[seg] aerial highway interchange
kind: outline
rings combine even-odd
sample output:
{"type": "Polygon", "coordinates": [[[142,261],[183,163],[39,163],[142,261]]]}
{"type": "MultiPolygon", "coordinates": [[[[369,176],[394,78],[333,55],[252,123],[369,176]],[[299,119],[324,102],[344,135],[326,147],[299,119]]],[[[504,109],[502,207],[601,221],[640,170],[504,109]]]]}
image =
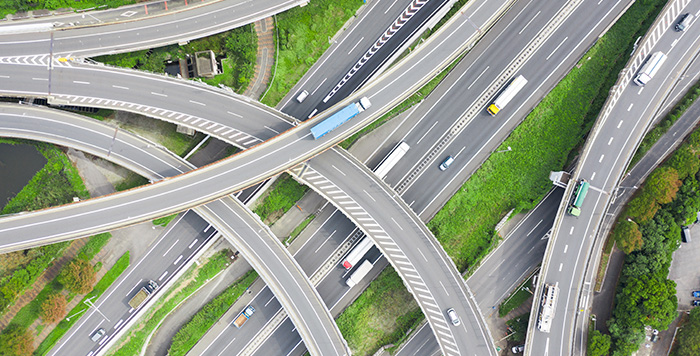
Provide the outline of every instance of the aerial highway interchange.
{"type": "MultiPolygon", "coordinates": [[[[335,152],[342,156],[343,153],[339,151],[330,151],[320,155],[301,165],[296,164],[303,162],[316,153],[321,152],[342,138],[345,137],[363,125],[364,123],[377,116],[397,101],[393,95],[381,96],[388,83],[399,88],[414,88],[425,81],[425,78],[435,73],[427,68],[422,68],[423,72],[416,75],[416,78],[406,78],[400,68],[409,68],[415,72],[418,71],[416,66],[426,63],[424,58],[421,58],[421,51],[400,64],[405,67],[399,67],[399,69],[391,69],[383,76],[369,84],[368,88],[362,89],[362,92],[354,95],[342,102],[345,104],[356,101],[360,96],[367,96],[371,98],[374,107],[364,114],[369,117],[362,119],[362,122],[357,122],[337,130],[328,135],[332,137],[329,141],[318,146],[315,141],[309,141],[307,132],[308,125],[301,125],[302,127],[291,129],[295,124],[294,119],[278,112],[277,113],[269,111],[259,104],[250,103],[242,98],[227,96],[226,94],[214,89],[191,87],[196,93],[195,95],[203,95],[195,104],[189,99],[189,105],[183,97],[177,97],[178,90],[167,92],[172,84],[173,88],[187,86],[188,84],[178,83],[177,81],[152,75],[130,74],[127,70],[96,68],[84,65],[77,59],[72,59],[66,62],[50,61],[48,58],[45,62],[39,64],[53,68],[47,73],[44,71],[43,75],[48,75],[45,81],[34,80],[36,65],[32,65],[25,62],[19,64],[13,61],[22,56],[17,54],[12,61],[2,62],[8,74],[12,68],[12,84],[9,84],[11,81],[4,81],[6,84],[0,90],[7,95],[14,96],[33,95],[40,96],[49,94],[56,103],[70,103],[74,105],[95,105],[100,107],[110,107],[145,113],[144,114],[173,121],[172,117],[177,117],[175,112],[183,121],[180,123],[197,125],[196,127],[242,148],[255,146],[253,149],[235,157],[227,162],[225,161],[199,171],[211,172],[211,175],[192,178],[206,180],[213,183],[217,176],[228,175],[236,172],[238,181],[234,186],[221,185],[211,190],[211,193],[199,198],[199,200],[192,199],[192,201],[169,205],[171,201],[177,200],[168,198],[168,204],[147,203],[149,209],[155,206],[160,207],[152,211],[145,212],[139,216],[130,211],[127,215],[122,215],[121,221],[111,216],[110,219],[100,222],[90,219],[90,223],[78,228],[72,222],[70,229],[48,236],[47,233],[39,230],[32,230],[30,225],[39,226],[46,223],[43,221],[44,217],[39,217],[34,222],[27,223],[30,220],[31,214],[15,217],[14,222],[9,219],[0,220],[0,226],[3,226],[2,232],[3,236],[9,236],[10,231],[22,231],[23,236],[47,237],[56,239],[72,238],[82,236],[89,232],[107,230],[135,221],[141,221],[208,202],[227,194],[238,191],[258,181],[262,178],[279,171],[280,169],[290,169],[300,175],[303,181],[304,176],[313,172],[322,172],[322,176],[329,180],[333,174],[338,172],[337,167],[342,167],[342,161],[334,161],[331,152],[335,152]],[[257,121],[260,117],[269,120],[269,125],[264,124],[260,127],[260,122],[251,123],[234,119],[237,116],[229,115],[235,117],[227,122],[217,122],[211,117],[226,117],[226,115],[216,115],[216,108],[212,108],[216,103],[223,99],[232,101],[231,105],[235,105],[236,110],[249,110],[243,115],[250,118],[255,117],[257,121]],[[167,105],[164,105],[164,99],[160,99],[160,103],[156,105],[149,104],[145,99],[148,96],[131,95],[131,89],[125,92],[118,93],[119,86],[124,87],[132,83],[135,77],[137,80],[144,80],[144,88],[160,88],[159,96],[170,98],[167,105]],[[90,83],[88,78],[100,73],[110,79],[102,82],[104,89],[97,89],[91,85],[88,89],[80,86],[83,83],[90,83]],[[255,174],[248,174],[248,176],[240,177],[249,172],[242,173],[238,167],[254,164],[257,166],[264,164],[267,166],[255,174]],[[201,114],[203,108],[192,105],[206,106],[206,110],[213,110],[211,114],[201,114]],[[279,145],[277,147],[284,148],[285,150],[270,148],[267,152],[263,150],[268,149],[266,146],[279,145]],[[272,155],[275,155],[274,159],[279,160],[268,165],[267,161],[272,160],[272,155]],[[306,152],[301,156],[295,155],[294,152],[306,152]],[[271,142],[259,145],[260,142],[271,140],[271,142]],[[24,87],[18,87],[17,84],[21,82],[24,87]],[[108,83],[112,85],[112,88],[106,88],[108,83]],[[124,84],[113,84],[122,81],[124,84]],[[333,166],[336,170],[328,169],[333,166]],[[129,77],[129,79],[124,79],[124,77],[129,77]],[[258,159],[255,154],[259,154],[258,159]],[[96,97],[95,94],[101,93],[96,97]],[[409,61],[413,60],[415,64],[409,61]]],[[[619,14],[626,4],[619,2],[610,4],[611,8],[594,7],[594,9],[600,9],[600,17],[591,16],[589,24],[581,24],[591,32],[573,31],[582,38],[572,45],[574,34],[568,34],[565,32],[556,36],[563,36],[564,40],[562,42],[556,42],[556,37],[550,37],[553,44],[550,48],[555,49],[554,52],[544,53],[541,51],[537,55],[546,56],[545,61],[554,55],[565,57],[558,59],[555,56],[553,59],[557,59],[558,63],[562,63],[562,67],[552,72],[551,68],[543,68],[536,60],[529,59],[531,62],[520,68],[521,73],[526,73],[528,78],[546,78],[538,84],[550,88],[556,82],[557,77],[562,75],[579,58],[574,54],[582,52],[619,14]],[[527,73],[527,65],[531,65],[533,73],[527,73]],[[538,71],[546,73],[544,75],[538,73],[538,71]],[[567,48],[562,46],[566,42],[567,48]]],[[[450,192],[458,187],[460,182],[467,178],[459,180],[456,175],[450,182],[455,188],[446,188],[437,192],[414,191],[412,195],[404,195],[413,190],[410,189],[406,192],[401,192],[408,205],[405,204],[405,209],[410,205],[424,220],[432,216],[439,206],[441,201],[438,197],[440,194],[451,195],[450,192]],[[436,206],[428,210],[432,204],[436,206]],[[451,181],[458,180],[455,184],[451,181]]],[[[487,143],[479,143],[479,140],[473,140],[475,148],[457,150],[459,147],[443,149],[445,152],[452,152],[458,150],[457,158],[464,151],[464,155],[470,155],[472,166],[478,166],[485,158],[484,155],[494,151],[500,141],[511,130],[503,126],[490,128],[494,132],[487,143]],[[476,148],[483,147],[485,153],[476,148]]],[[[471,64],[466,70],[473,74],[480,65],[484,70],[478,70],[478,73],[485,75],[484,80],[489,80],[481,85],[486,87],[483,89],[485,93],[490,89],[489,86],[491,80],[498,80],[499,72],[490,66],[497,66],[498,64],[488,58],[490,48],[485,45],[481,50],[478,44],[471,52],[474,56],[467,56],[463,62],[471,64]],[[492,75],[488,69],[495,71],[492,75]],[[489,74],[492,79],[488,79],[489,74]],[[475,59],[474,56],[480,55],[475,59]]],[[[508,26],[522,28],[522,24],[526,24],[524,29],[526,28],[534,33],[531,36],[536,36],[538,28],[527,28],[530,23],[526,21],[532,18],[527,16],[528,10],[531,14],[537,10],[538,15],[541,11],[550,11],[550,17],[556,17],[559,9],[544,6],[541,9],[535,7],[535,4],[519,2],[510,10],[519,10],[526,15],[522,19],[518,19],[515,11],[510,11],[505,15],[506,17],[515,15],[517,18],[504,27],[499,23],[495,28],[507,34],[508,26]],[[518,20],[521,21],[521,26],[517,27],[518,20]]],[[[105,202],[102,206],[108,212],[111,205],[129,204],[130,199],[148,199],[149,194],[166,194],[165,191],[181,189],[184,192],[190,184],[183,181],[187,174],[181,178],[169,179],[163,183],[151,185],[151,191],[149,192],[144,188],[142,198],[124,197],[123,200],[119,200],[119,196],[108,198],[121,203],[105,202]],[[182,180],[181,185],[170,185],[178,188],[162,188],[162,190],[155,189],[165,184],[179,183],[178,180],[182,180]]],[[[476,340],[490,340],[490,336],[485,334],[489,331],[481,331],[481,337],[474,334],[475,332],[468,332],[471,335],[470,338],[476,336],[476,340],[464,338],[453,338],[446,340],[448,345],[455,342],[464,342],[464,345],[457,346],[456,354],[468,354],[461,350],[467,350],[469,346],[472,348],[478,344],[476,340]]],[[[481,325],[481,315],[484,311],[478,311],[478,307],[474,308],[470,307],[481,303],[474,302],[473,304],[465,292],[462,304],[463,308],[459,314],[463,319],[474,315],[476,321],[469,325],[481,325]],[[467,311],[467,305],[471,310],[467,311]]],[[[515,127],[521,118],[541,97],[519,98],[521,105],[512,115],[514,117],[521,111],[519,118],[499,118],[515,127]]],[[[453,58],[464,46],[441,49],[440,44],[445,42],[440,42],[437,46],[435,44],[438,40],[426,43],[427,49],[431,44],[444,52],[436,54],[437,58],[449,52],[449,58],[453,58]]],[[[152,180],[157,180],[187,171],[193,166],[183,169],[183,165],[177,163],[178,169],[168,172],[159,172],[153,175],[152,180]]],[[[410,223],[392,225],[389,221],[394,219],[391,215],[383,218],[379,218],[379,212],[369,215],[381,222],[388,222],[384,226],[402,230],[410,223]]],[[[436,176],[437,169],[421,171],[419,179],[431,181],[430,180],[444,179],[445,176],[436,176]]],[[[23,248],[30,245],[26,245],[26,241],[7,243],[3,240],[6,251],[11,249],[23,248]]],[[[389,186],[395,186],[405,180],[398,173],[387,179],[389,186]]],[[[475,354],[489,354],[494,351],[490,345],[493,341],[487,341],[479,346],[485,353],[477,352],[475,354]]],[[[432,135],[439,135],[449,129],[449,125],[439,124],[444,127],[437,126],[437,121],[429,128],[437,127],[432,135]]],[[[351,169],[353,173],[368,171],[360,162],[349,164],[345,163],[346,166],[352,167],[354,165],[356,169],[351,169]]],[[[468,163],[460,163],[460,166],[464,167],[459,170],[458,175],[469,175],[476,167],[467,169],[468,163]]],[[[416,116],[449,116],[449,112],[444,114],[439,112],[422,114],[420,111],[428,105],[419,108],[416,116]]],[[[364,175],[374,182],[368,185],[381,187],[384,185],[370,173],[364,175]]],[[[332,181],[336,187],[342,187],[349,182],[344,182],[342,177],[335,177],[332,181]]],[[[463,104],[466,107],[460,110],[466,111],[472,102],[479,102],[483,98],[477,97],[463,104]]],[[[283,107],[282,111],[291,113],[308,112],[310,110],[298,107],[291,112],[283,107]]],[[[66,207],[64,217],[68,218],[80,210],[71,210],[71,207],[66,207]]],[[[413,256],[406,261],[413,261],[412,269],[419,267],[415,262],[420,260],[419,256],[413,256]]],[[[355,191],[347,197],[355,197],[355,200],[362,197],[362,192],[355,191]]],[[[444,28],[458,28],[463,24],[455,21],[444,28]]],[[[506,68],[509,63],[508,58],[501,59],[500,68],[506,68]]],[[[142,172],[148,171],[144,167],[153,167],[153,163],[145,163],[141,166],[142,172]]],[[[396,167],[409,174],[414,167],[396,167]]],[[[456,276],[453,265],[452,269],[444,272],[445,275],[456,276]]],[[[358,188],[348,184],[343,190],[349,192],[358,188]]],[[[474,5],[467,7],[466,11],[478,11],[483,8],[479,6],[474,10],[474,5]]],[[[449,30],[436,34],[446,36],[446,39],[455,34],[453,33],[446,34],[449,30]]],[[[582,7],[591,4],[586,3],[574,11],[590,12],[582,7]]],[[[464,283],[457,283],[453,287],[458,288],[468,288],[464,283]]],[[[470,95],[470,93],[449,92],[449,95],[470,95]]],[[[412,181],[409,187],[422,186],[417,183],[419,180],[412,181]]],[[[63,145],[77,147],[80,144],[64,142],[63,145]]],[[[80,52],[80,49],[70,50],[70,56],[80,52]]],[[[442,252],[444,259],[446,256],[439,246],[436,251],[438,255],[442,252]]],[[[438,242],[429,238],[426,240],[434,246],[438,242]]],[[[490,36],[500,36],[489,32],[484,39],[490,39],[490,36]]],[[[448,301],[438,303],[441,306],[450,306],[448,301]]],[[[523,271],[531,270],[531,265],[523,266],[523,271]]],[[[479,134],[483,136],[487,129],[480,128],[479,134]]],[[[466,125],[473,125],[477,123],[478,117],[466,125]]],[[[470,34],[461,34],[462,38],[470,39],[470,34]]],[[[418,143],[429,133],[425,131],[418,141],[418,143]]],[[[398,230],[388,236],[396,236],[401,234],[398,230]]],[[[409,131],[402,140],[410,140],[409,131]]],[[[87,212],[79,214],[89,214],[94,207],[87,208],[87,212]]],[[[419,162],[424,157],[416,157],[413,162],[419,162]]],[[[244,256],[250,257],[254,251],[248,251],[244,256]]],[[[527,43],[516,39],[515,42],[524,45],[527,43]]],[[[689,45],[683,48],[688,48],[688,52],[695,47],[689,45]]],[[[658,85],[666,85],[665,81],[659,80],[658,85]]],[[[449,354],[451,349],[449,348],[443,350],[444,353],[449,354]]],[[[419,154],[421,150],[414,149],[412,153],[419,154]]],[[[382,155],[376,155],[367,159],[376,159],[382,155]]],[[[58,212],[60,209],[49,210],[48,213],[58,212]]],[[[428,288],[436,293],[440,288],[428,288]]],[[[424,314],[431,315],[425,312],[430,310],[423,306],[424,314]]],[[[345,222],[351,232],[352,224],[345,222]]],[[[449,266],[451,263],[440,262],[441,265],[449,266]]],[[[428,141],[437,142],[440,136],[428,141]]],[[[431,150],[430,146],[421,151],[427,152],[431,150]]],[[[228,235],[234,234],[237,229],[228,232],[228,235]]],[[[456,41],[459,45],[468,40],[456,41]]],[[[665,69],[670,73],[672,68],[670,66],[665,69]]],[[[57,56],[69,56],[68,52],[57,56]]],[[[448,106],[439,107],[439,109],[446,110],[448,106]]],[[[497,126],[500,123],[496,121],[490,121],[497,126]]],[[[568,352],[562,348],[560,351],[562,354],[568,352]]],[[[517,55],[517,48],[513,49],[514,55],[517,55]]],[[[405,165],[411,161],[405,160],[402,163],[405,165]]],[[[547,23],[543,22],[537,25],[545,26],[547,23]]],[[[436,188],[442,188],[442,185],[436,184],[436,188]]],[[[95,202],[87,202],[87,204],[100,204],[95,202]]],[[[219,227],[226,223],[219,221],[219,227]]],[[[439,316],[445,322],[445,315],[439,316]]],[[[342,208],[342,203],[334,203],[342,208]]],[[[59,219],[48,215],[49,219],[59,219]]],[[[560,27],[559,30],[566,29],[566,26],[560,27]]],[[[403,280],[410,285],[405,276],[403,280]]],[[[486,307],[485,305],[478,305],[482,309],[486,307]]],[[[349,163],[353,158],[348,155],[349,163]]],[[[445,347],[445,342],[441,343],[441,347],[445,347]]],[[[365,206],[372,206],[368,201],[365,206]]],[[[214,219],[209,211],[209,218],[214,219]]],[[[549,229],[544,226],[544,233],[549,229]]],[[[692,38],[692,36],[686,35],[685,38],[692,38]]],[[[528,90],[533,93],[539,90],[528,90]]],[[[457,84],[462,77],[457,78],[457,84]]],[[[439,160],[439,158],[433,158],[433,161],[439,160]]],[[[31,243],[46,243],[37,241],[31,243]]],[[[483,111],[478,115],[485,115],[483,111]]],[[[394,203],[401,203],[400,199],[394,203]]],[[[341,172],[344,177],[347,173],[341,172]]],[[[455,139],[454,141],[461,141],[461,139],[455,139]]],[[[115,48],[119,47],[119,44],[115,45],[115,48]]],[[[447,63],[444,59],[441,63],[447,63]]],[[[408,93],[411,91],[408,89],[405,91],[408,93]]],[[[465,133],[471,130],[465,129],[465,133]]],[[[355,178],[352,182],[358,182],[355,178]]],[[[565,339],[562,337],[562,345],[565,339]]],[[[511,104],[512,106],[517,106],[517,104],[511,104]]],[[[624,167],[617,167],[622,170],[624,167]]],[[[517,280],[510,283],[517,283],[517,280]]],[[[476,327],[477,331],[481,326],[476,327]]],[[[686,58],[687,54],[681,58],[686,58]]],[[[365,232],[369,232],[367,227],[365,232]]],[[[291,101],[286,102],[289,105],[291,101]]],[[[202,208],[196,208],[201,211],[202,208]]],[[[386,255],[385,249],[383,255],[386,255]]],[[[422,224],[417,225],[419,228],[422,224]]],[[[430,235],[429,231],[425,232],[430,235]]],[[[322,188],[318,188],[322,192],[322,188]]],[[[440,280],[439,277],[435,281],[440,280]]]]}

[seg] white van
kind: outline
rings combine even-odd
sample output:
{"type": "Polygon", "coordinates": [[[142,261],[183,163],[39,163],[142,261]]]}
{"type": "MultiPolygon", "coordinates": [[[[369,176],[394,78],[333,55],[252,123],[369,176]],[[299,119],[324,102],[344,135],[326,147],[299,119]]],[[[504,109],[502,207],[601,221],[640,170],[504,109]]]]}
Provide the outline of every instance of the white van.
{"type": "Polygon", "coordinates": [[[309,93],[307,90],[303,90],[297,97],[296,100],[300,103],[301,103],[308,97],[309,93]]]}

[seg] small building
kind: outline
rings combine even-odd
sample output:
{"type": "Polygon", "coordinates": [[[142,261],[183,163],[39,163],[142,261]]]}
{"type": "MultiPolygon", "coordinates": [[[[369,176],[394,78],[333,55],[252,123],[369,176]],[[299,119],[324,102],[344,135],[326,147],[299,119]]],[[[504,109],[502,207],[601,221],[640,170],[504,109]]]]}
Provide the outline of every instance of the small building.
{"type": "Polygon", "coordinates": [[[211,78],[220,73],[219,72],[214,52],[210,50],[204,51],[197,52],[193,55],[186,55],[186,59],[180,59],[180,73],[183,78],[191,78],[200,77],[211,78]]]}

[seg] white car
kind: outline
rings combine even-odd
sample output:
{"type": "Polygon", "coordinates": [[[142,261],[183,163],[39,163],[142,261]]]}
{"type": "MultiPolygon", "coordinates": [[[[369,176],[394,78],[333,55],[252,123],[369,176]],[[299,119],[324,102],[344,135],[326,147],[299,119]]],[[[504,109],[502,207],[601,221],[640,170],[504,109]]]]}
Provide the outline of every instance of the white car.
{"type": "Polygon", "coordinates": [[[458,326],[461,324],[460,320],[457,315],[456,311],[452,308],[450,308],[446,312],[450,320],[454,326],[458,326]]]}

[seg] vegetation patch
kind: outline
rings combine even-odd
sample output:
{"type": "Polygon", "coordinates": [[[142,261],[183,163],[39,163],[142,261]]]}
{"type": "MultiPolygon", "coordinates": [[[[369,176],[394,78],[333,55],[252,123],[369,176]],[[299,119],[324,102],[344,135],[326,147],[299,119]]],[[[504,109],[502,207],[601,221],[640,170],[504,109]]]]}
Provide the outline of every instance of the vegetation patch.
{"type": "Polygon", "coordinates": [[[32,211],[65,204],[72,202],[74,197],[87,200],[90,196],[76,169],[65,154],[55,146],[45,143],[29,141],[21,142],[29,142],[37,147],[47,160],[45,165],[16,196],[7,203],[2,210],[2,214],[10,214],[25,211],[32,211]]]}
{"type": "Polygon", "coordinates": [[[159,218],[153,220],[152,223],[155,225],[166,227],[168,224],[178,216],[178,213],[168,216],[159,218]]]}
{"type": "Polygon", "coordinates": [[[695,356],[700,354],[700,308],[693,308],[690,312],[687,321],[679,331],[677,337],[677,341],[674,348],[670,354],[673,356],[695,356]]]}
{"type": "Polygon", "coordinates": [[[510,295],[510,297],[503,301],[499,307],[499,317],[504,317],[511,311],[519,307],[532,296],[531,290],[533,290],[532,283],[532,277],[531,277],[517,288],[515,292],[510,295]]]}
{"type": "Polygon", "coordinates": [[[138,0],[81,0],[77,1],[73,0],[13,0],[11,1],[0,2],[0,17],[4,18],[7,14],[14,14],[17,12],[23,12],[33,10],[42,10],[40,9],[55,10],[65,8],[71,8],[76,10],[89,9],[100,7],[100,9],[109,8],[113,8],[136,3],[138,0]]]}
{"type": "Polygon", "coordinates": [[[34,351],[34,355],[42,356],[47,354],[60,339],[79,319],[79,315],[87,311],[88,307],[83,301],[93,298],[98,299],[129,266],[129,251],[120,257],[114,265],[100,280],[93,288],[92,291],[85,296],[78,305],[68,312],[68,317],[61,320],[58,324],[41,343],[38,348],[34,351]]]}
{"type": "Polygon", "coordinates": [[[270,189],[268,194],[258,206],[253,210],[266,224],[270,225],[298,202],[309,188],[299,183],[286,173],[283,173],[276,181],[270,189]]]}
{"type": "Polygon", "coordinates": [[[526,312],[526,314],[521,315],[507,321],[506,323],[508,331],[508,335],[507,339],[511,341],[521,342],[524,341],[527,334],[528,323],[530,314],[526,312]]]}
{"type": "Polygon", "coordinates": [[[79,251],[76,258],[82,259],[88,261],[92,260],[94,256],[102,250],[102,249],[111,238],[112,237],[111,233],[107,232],[108,233],[101,233],[93,236],[89,238],[87,242],[79,251]]]}
{"type": "Polygon", "coordinates": [[[230,263],[229,255],[227,251],[221,251],[209,259],[205,264],[192,266],[166,293],[153,307],[145,311],[139,322],[130,329],[116,344],[108,353],[110,355],[131,356],[140,354],[142,348],[150,334],[159,326],[163,319],[169,315],[176,306],[188,297],[209,280],[225,269],[230,263]]]}
{"type": "Polygon", "coordinates": [[[700,95],[700,83],[696,83],[684,96],[674,108],[651,130],[646,134],[639,146],[632,159],[628,169],[631,169],[651,148],[675,123],[695,101],[700,95]]]}
{"type": "Polygon", "coordinates": [[[624,66],[636,38],[648,28],[665,1],[658,0],[633,4],[611,29],[588,52],[579,63],[543,100],[503,144],[501,148],[512,147],[512,151],[492,155],[482,166],[442,208],[428,225],[461,271],[477,263],[489,249],[496,235],[494,227],[505,214],[513,208],[516,212],[531,208],[544,196],[551,186],[548,176],[550,171],[562,170],[568,160],[569,153],[580,144],[594,121],[620,71],[624,66]]]}
{"type": "Polygon", "coordinates": [[[257,277],[257,273],[251,269],[249,272],[229,287],[214,299],[201,308],[192,318],[189,322],[180,329],[172,339],[172,343],[168,351],[168,355],[173,356],[184,356],[201,338],[223,315],[250,286],[257,277]]]}
{"type": "Polygon", "coordinates": [[[285,240],[285,244],[288,246],[308,225],[315,217],[313,214],[309,216],[291,232],[290,236],[285,240]]]}
{"type": "Polygon", "coordinates": [[[349,307],[340,315],[336,321],[341,332],[348,343],[353,355],[372,355],[381,347],[386,344],[397,343],[404,338],[409,330],[419,324],[424,317],[413,297],[406,289],[397,273],[391,267],[387,267],[349,307]]]}
{"type": "Polygon", "coordinates": [[[597,273],[596,280],[595,291],[599,292],[601,290],[607,268],[608,263],[614,246],[614,238],[608,235],[604,246],[600,264],[597,273]]]}
{"type": "Polygon", "coordinates": [[[360,0],[313,0],[303,7],[295,7],[276,16],[276,24],[278,35],[278,50],[274,73],[274,79],[269,85],[268,92],[260,101],[272,107],[276,106],[308,70],[320,57],[330,45],[330,40],[355,13],[364,2],[360,0]]]}
{"type": "Polygon", "coordinates": [[[149,183],[148,179],[145,178],[133,172],[129,172],[126,178],[121,181],[114,186],[117,191],[123,191],[138,187],[149,183]]]}
{"type": "Polygon", "coordinates": [[[221,84],[231,88],[239,94],[244,92],[253,76],[257,53],[257,37],[252,25],[246,25],[226,32],[191,41],[185,45],[171,45],[148,50],[96,57],[97,61],[112,65],[160,73],[165,73],[167,62],[177,62],[178,58],[184,59],[187,54],[194,56],[196,52],[211,50],[221,64],[222,73],[210,78],[199,78],[203,81],[211,85],[217,86],[221,84]]]}

